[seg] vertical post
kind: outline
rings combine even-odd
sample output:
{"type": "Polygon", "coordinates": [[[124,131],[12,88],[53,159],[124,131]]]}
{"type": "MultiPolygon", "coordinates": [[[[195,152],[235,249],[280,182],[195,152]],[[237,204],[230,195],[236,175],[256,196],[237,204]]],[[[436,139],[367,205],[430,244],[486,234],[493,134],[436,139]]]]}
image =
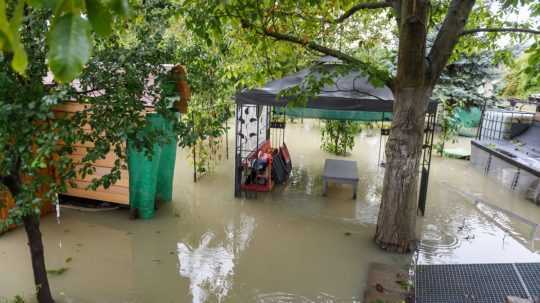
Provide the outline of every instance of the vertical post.
{"type": "Polygon", "coordinates": [[[381,156],[382,144],[383,128],[384,112],[382,112],[380,130],[379,146],[378,157],[377,166],[380,167],[382,163],[381,162],[381,156]]]}
{"type": "MultiPolygon", "coordinates": [[[[280,146],[285,142],[285,133],[286,117],[286,108],[285,106],[283,113],[283,121],[282,136],[282,140],[280,146]]],[[[302,119],[302,124],[303,122],[303,117],[302,119]]]]}
{"type": "MultiPolygon", "coordinates": [[[[266,113],[266,133],[265,131],[266,136],[266,140],[270,140],[271,122],[270,118],[271,112],[271,110],[272,106],[268,105],[267,104],[266,113]]],[[[271,143],[272,145],[272,140],[271,143]]]]}
{"type": "Polygon", "coordinates": [[[239,111],[241,116],[242,109],[240,105],[236,104],[235,109],[235,165],[234,170],[235,176],[234,193],[235,197],[240,197],[240,191],[241,173],[240,168],[242,143],[239,139],[239,135],[241,131],[241,125],[239,128],[239,118],[239,111]]]}
{"type": "MultiPolygon", "coordinates": [[[[197,181],[197,167],[196,156],[197,138],[192,149],[193,157],[193,180],[195,184],[197,181]]],[[[196,125],[194,117],[194,114],[193,109],[191,113],[193,124],[193,128],[194,134],[196,131],[196,125]]]]}
{"type": "Polygon", "coordinates": [[[482,138],[482,131],[484,120],[484,116],[486,108],[487,103],[487,99],[486,101],[485,99],[482,107],[480,123],[477,133],[476,139],[479,140],[483,139],[482,138]]]}
{"type": "Polygon", "coordinates": [[[424,217],[427,198],[427,193],[429,181],[429,177],[432,155],[432,149],[434,138],[434,132],[436,117],[436,109],[433,113],[429,112],[429,106],[428,109],[428,120],[427,127],[426,131],[424,135],[424,140],[422,160],[422,165],[418,206],[418,209],[421,215],[424,217]]]}
{"type": "Polygon", "coordinates": [[[259,142],[260,124],[260,105],[256,105],[255,108],[256,111],[255,112],[257,121],[256,128],[256,141],[255,150],[256,152],[259,148],[259,142]]]}
{"type": "Polygon", "coordinates": [[[226,158],[228,161],[229,157],[229,146],[228,142],[229,134],[228,136],[229,131],[228,126],[228,120],[226,120],[225,123],[225,136],[226,152],[226,158]]]}

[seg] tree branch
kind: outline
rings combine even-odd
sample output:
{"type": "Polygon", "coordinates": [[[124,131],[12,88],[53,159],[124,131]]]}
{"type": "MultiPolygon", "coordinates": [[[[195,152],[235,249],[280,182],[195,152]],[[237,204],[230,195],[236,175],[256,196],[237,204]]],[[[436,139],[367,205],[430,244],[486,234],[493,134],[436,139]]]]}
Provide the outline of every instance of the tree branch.
{"type": "Polygon", "coordinates": [[[345,12],[339,17],[332,22],[333,23],[341,23],[353,15],[357,12],[361,10],[368,9],[375,9],[392,7],[394,1],[390,0],[387,0],[379,2],[374,2],[360,3],[355,5],[345,12]]]}
{"type": "MultiPolygon", "coordinates": [[[[302,39],[291,35],[275,32],[268,29],[263,29],[262,35],[268,36],[280,41],[284,41],[300,45],[323,54],[335,57],[344,61],[350,64],[358,65],[365,72],[371,71],[378,75],[385,74],[383,71],[377,69],[371,65],[359,59],[344,53],[340,51],[323,46],[312,41],[302,39]]],[[[388,87],[392,88],[393,84],[392,79],[382,79],[388,87]]]]}
{"type": "Polygon", "coordinates": [[[427,58],[428,62],[428,67],[426,77],[426,82],[429,86],[433,87],[437,81],[442,71],[446,65],[452,53],[467,22],[469,16],[475,3],[475,0],[452,0],[444,21],[427,58]]]}
{"type": "Polygon", "coordinates": [[[264,35],[271,37],[277,40],[291,42],[308,48],[317,51],[326,55],[332,56],[352,64],[364,65],[365,63],[358,59],[352,56],[346,54],[337,50],[329,48],[308,40],[304,40],[300,38],[294,36],[276,32],[266,29],[263,32],[264,35]]]}
{"type": "Polygon", "coordinates": [[[475,28],[477,29],[473,29],[463,30],[460,34],[460,36],[476,34],[476,33],[485,32],[493,32],[514,33],[524,33],[540,35],[540,31],[538,30],[529,29],[525,28],[475,28]]]}

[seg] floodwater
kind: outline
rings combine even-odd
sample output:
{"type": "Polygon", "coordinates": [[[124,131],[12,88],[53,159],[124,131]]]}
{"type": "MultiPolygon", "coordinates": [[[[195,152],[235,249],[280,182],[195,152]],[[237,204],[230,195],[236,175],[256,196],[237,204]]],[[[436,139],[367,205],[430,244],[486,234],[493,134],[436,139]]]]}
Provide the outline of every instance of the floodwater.
{"type": "MultiPolygon", "coordinates": [[[[48,269],[69,268],[63,275],[49,277],[56,299],[60,302],[181,302],[192,303],[215,302],[302,303],[361,302],[369,262],[382,262],[406,268],[415,262],[426,264],[540,261],[539,241],[531,241],[531,226],[523,222],[540,222],[540,208],[517,196],[473,169],[467,161],[433,158],[426,216],[419,219],[418,229],[422,240],[416,253],[409,255],[388,254],[381,251],[372,242],[380,197],[383,169],[377,165],[380,140],[377,131],[365,131],[358,136],[354,150],[349,158],[357,161],[360,175],[358,198],[353,202],[351,189],[346,186],[330,185],[327,198],[321,196],[322,183],[321,174],[325,158],[338,158],[320,151],[319,121],[287,125],[286,138],[293,160],[294,170],[289,184],[268,194],[259,194],[257,199],[233,199],[233,159],[225,160],[217,166],[214,173],[193,183],[192,170],[182,150],[178,154],[175,182],[174,201],[161,207],[152,221],[129,221],[127,210],[96,212],[62,209],[60,223],[52,214],[43,219],[42,226],[48,269]],[[522,219],[513,217],[484,204],[473,205],[477,199],[518,214],[522,219]]],[[[33,284],[30,261],[24,230],[20,228],[0,237],[0,297],[12,297],[18,294],[32,298],[33,284]]]]}

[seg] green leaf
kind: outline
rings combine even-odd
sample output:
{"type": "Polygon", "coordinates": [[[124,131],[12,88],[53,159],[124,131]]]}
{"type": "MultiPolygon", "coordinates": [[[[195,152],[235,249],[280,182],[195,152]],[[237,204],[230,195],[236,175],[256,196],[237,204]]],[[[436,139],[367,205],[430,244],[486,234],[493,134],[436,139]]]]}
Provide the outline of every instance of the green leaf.
{"type": "Polygon", "coordinates": [[[89,60],[91,51],[90,34],[89,32],[90,26],[87,20],[78,15],[68,13],[56,19],[51,27],[48,37],[48,44],[49,48],[48,59],[48,64],[56,79],[61,82],[68,82],[74,79],[82,70],[84,66],[89,60]]]}
{"type": "Polygon", "coordinates": [[[111,32],[112,16],[108,9],[98,0],[86,0],[86,6],[89,19],[92,26],[96,33],[102,36],[108,36],[111,32]]]}
{"type": "Polygon", "coordinates": [[[111,7],[113,11],[120,15],[127,16],[129,13],[129,4],[128,0],[112,0],[111,3],[111,7]]]}
{"type": "Polygon", "coordinates": [[[12,17],[10,21],[10,25],[12,32],[16,32],[19,28],[21,24],[22,20],[25,2],[24,0],[19,0],[15,9],[12,17]]]}
{"type": "Polygon", "coordinates": [[[25,0],[19,0],[15,9],[13,16],[10,21],[10,27],[12,34],[12,40],[11,42],[14,55],[11,65],[14,70],[21,74],[24,74],[28,63],[28,60],[26,52],[20,40],[19,30],[22,20],[23,15],[25,0]]]}
{"type": "Polygon", "coordinates": [[[74,14],[79,14],[82,10],[84,6],[84,0],[62,0],[58,3],[62,5],[56,7],[55,12],[56,15],[60,15],[64,12],[70,12],[74,14]]]}
{"type": "Polygon", "coordinates": [[[59,4],[57,0],[28,0],[28,4],[33,7],[36,8],[42,8],[55,9],[58,5],[59,4]]]}
{"type": "Polygon", "coordinates": [[[9,23],[7,19],[5,2],[4,0],[0,0],[0,46],[2,50],[7,50],[13,52],[13,57],[11,65],[14,70],[20,74],[24,74],[28,61],[26,52],[20,40],[19,29],[20,24],[24,7],[24,0],[19,0],[15,9],[14,14],[9,23]]]}

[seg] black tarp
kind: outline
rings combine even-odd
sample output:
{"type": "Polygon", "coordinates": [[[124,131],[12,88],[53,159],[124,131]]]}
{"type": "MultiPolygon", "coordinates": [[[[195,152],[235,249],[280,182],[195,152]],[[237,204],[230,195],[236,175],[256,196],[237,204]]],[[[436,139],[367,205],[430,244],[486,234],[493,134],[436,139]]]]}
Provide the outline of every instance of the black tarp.
{"type": "MultiPolygon", "coordinates": [[[[278,97],[281,91],[294,87],[306,87],[306,83],[313,79],[319,79],[331,75],[333,84],[325,85],[321,91],[314,96],[309,98],[305,107],[309,108],[352,111],[383,112],[392,112],[394,98],[391,90],[387,86],[379,87],[374,87],[362,73],[356,70],[351,70],[342,72],[344,66],[335,59],[330,57],[324,57],[321,61],[310,67],[293,74],[284,77],[280,79],[269,82],[260,88],[244,90],[236,94],[236,103],[241,104],[246,104],[280,106],[287,106],[293,97],[278,97]]],[[[430,102],[429,112],[436,110],[436,102],[430,102]]]]}

